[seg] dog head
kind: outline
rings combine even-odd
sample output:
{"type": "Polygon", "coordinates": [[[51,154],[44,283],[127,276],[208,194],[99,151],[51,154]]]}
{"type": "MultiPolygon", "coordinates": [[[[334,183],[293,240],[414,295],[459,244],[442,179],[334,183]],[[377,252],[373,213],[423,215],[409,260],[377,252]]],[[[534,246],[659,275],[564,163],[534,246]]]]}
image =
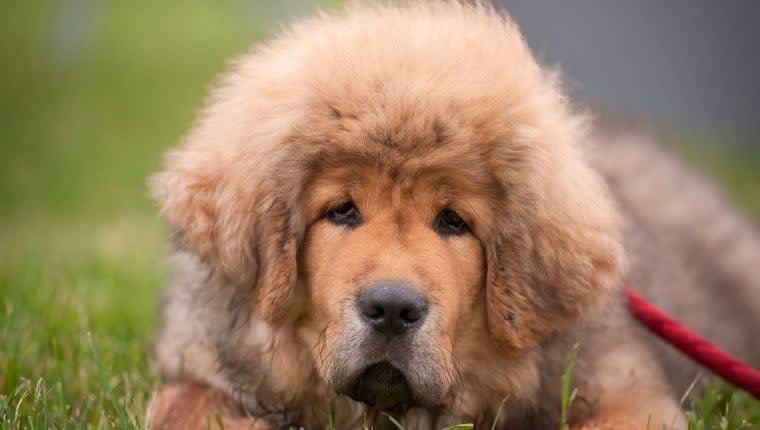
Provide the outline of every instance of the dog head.
{"type": "Polygon", "coordinates": [[[176,232],[178,246],[197,254],[226,283],[236,285],[255,315],[275,327],[293,327],[312,353],[319,375],[337,391],[386,411],[416,406],[441,407],[463,371],[461,355],[476,354],[463,346],[476,340],[484,346],[479,353],[515,357],[592,312],[619,285],[623,263],[617,218],[604,185],[583,159],[584,123],[569,110],[553,76],[537,65],[512,22],[483,6],[421,3],[403,8],[356,9],[343,16],[328,16],[303,23],[271,44],[241,58],[222,83],[183,146],[168,155],[164,171],[153,178],[162,213],[176,232]]]}

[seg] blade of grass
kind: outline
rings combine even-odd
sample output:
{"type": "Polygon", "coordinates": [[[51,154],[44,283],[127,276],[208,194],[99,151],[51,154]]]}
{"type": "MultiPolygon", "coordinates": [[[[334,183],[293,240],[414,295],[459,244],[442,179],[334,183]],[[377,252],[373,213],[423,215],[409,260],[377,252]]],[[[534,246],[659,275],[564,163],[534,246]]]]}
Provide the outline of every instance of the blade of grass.
{"type": "Polygon", "coordinates": [[[496,415],[494,419],[491,427],[490,430],[495,430],[496,427],[499,420],[505,404],[509,399],[511,397],[511,393],[508,393],[502,400],[497,411],[496,415]]]}
{"type": "Polygon", "coordinates": [[[571,349],[567,364],[562,376],[561,407],[560,426],[561,430],[570,430],[567,421],[569,410],[577,395],[577,389],[570,391],[570,387],[578,349],[578,344],[575,344],[571,349]]]}
{"type": "Polygon", "coordinates": [[[387,413],[383,412],[383,414],[387,416],[390,422],[399,430],[404,430],[404,427],[391,415],[387,413]]]}
{"type": "Polygon", "coordinates": [[[14,397],[20,392],[20,396],[17,402],[15,410],[13,421],[17,429],[20,423],[20,413],[21,407],[25,399],[30,393],[30,386],[31,382],[28,380],[24,380],[20,386],[16,389],[14,393],[14,397]]]}
{"type": "Polygon", "coordinates": [[[95,362],[99,372],[102,383],[110,400],[120,419],[122,428],[123,430],[127,430],[129,429],[127,416],[124,410],[117,400],[111,388],[103,365],[101,359],[92,339],[91,333],[88,333],[88,339],[95,362]]]}
{"type": "Polygon", "coordinates": [[[335,430],[335,426],[333,410],[333,404],[331,400],[329,400],[327,404],[328,420],[328,429],[331,430],[335,430]]]}
{"type": "Polygon", "coordinates": [[[692,392],[699,381],[701,377],[701,372],[697,372],[694,378],[689,386],[682,396],[679,402],[680,406],[684,406],[686,400],[692,392]]]}

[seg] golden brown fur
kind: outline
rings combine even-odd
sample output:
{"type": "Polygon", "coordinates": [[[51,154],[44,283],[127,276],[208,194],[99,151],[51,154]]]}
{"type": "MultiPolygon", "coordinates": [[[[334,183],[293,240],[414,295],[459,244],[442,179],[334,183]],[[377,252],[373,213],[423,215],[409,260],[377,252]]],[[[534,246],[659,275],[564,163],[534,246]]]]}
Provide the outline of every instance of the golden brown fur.
{"type": "MultiPolygon", "coordinates": [[[[365,418],[376,429],[391,428],[381,411],[343,394],[347,380],[380,357],[401,369],[416,400],[393,413],[409,429],[432,429],[467,421],[488,429],[504,397],[509,396],[498,424],[504,428],[557,428],[561,377],[572,344],[581,345],[574,380],[580,394],[570,418],[577,428],[644,428],[648,421],[685,428],[676,398],[665,379],[657,351],[624,312],[619,292],[626,275],[626,248],[635,268],[628,279],[640,288],[662,287],[660,278],[647,279],[638,244],[638,231],[660,222],[655,207],[643,214],[633,206],[642,199],[631,186],[609,193],[604,178],[616,184],[637,179],[619,167],[619,152],[634,145],[602,145],[592,151],[585,120],[570,110],[554,75],[538,66],[513,22],[485,6],[469,6],[455,2],[416,2],[402,6],[357,6],[297,24],[275,40],[240,58],[224,77],[196,125],[179,148],[168,153],[164,170],[152,179],[153,190],[175,235],[177,275],[164,296],[162,329],[156,342],[156,360],[169,381],[154,397],[150,415],[154,428],[206,428],[205,414],[221,413],[228,428],[326,427],[330,401],[337,428],[359,428],[365,418]],[[389,279],[405,282],[423,295],[431,310],[422,327],[404,344],[377,344],[356,312],[356,297],[372,283],[389,279]],[[456,210],[471,228],[468,234],[445,237],[430,226],[444,209],[456,210]],[[324,213],[350,199],[361,210],[362,225],[352,229],[326,221],[324,213]]],[[[749,298],[757,305],[757,280],[736,278],[749,298]]],[[[760,241],[750,238],[741,245],[747,257],[760,256],[760,241]]],[[[690,278],[676,278],[687,289],[701,286],[690,278]]]]}

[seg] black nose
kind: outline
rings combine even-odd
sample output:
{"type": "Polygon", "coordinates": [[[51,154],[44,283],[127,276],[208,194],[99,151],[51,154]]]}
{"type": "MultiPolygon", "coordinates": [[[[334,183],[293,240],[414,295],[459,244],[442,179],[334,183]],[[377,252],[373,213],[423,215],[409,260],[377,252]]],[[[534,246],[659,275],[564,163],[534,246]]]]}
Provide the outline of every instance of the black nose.
{"type": "Polygon", "coordinates": [[[360,314],[364,320],[381,333],[388,334],[400,334],[407,330],[421,325],[428,311],[427,302],[414,288],[404,283],[389,281],[380,281],[370,285],[359,296],[358,303],[360,314]]]}

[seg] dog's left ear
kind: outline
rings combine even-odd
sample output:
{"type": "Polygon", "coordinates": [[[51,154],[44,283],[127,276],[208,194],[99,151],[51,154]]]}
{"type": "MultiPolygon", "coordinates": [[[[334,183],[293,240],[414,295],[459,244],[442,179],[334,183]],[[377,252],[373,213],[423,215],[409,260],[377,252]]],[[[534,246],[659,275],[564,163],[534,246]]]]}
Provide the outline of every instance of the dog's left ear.
{"type": "Polygon", "coordinates": [[[297,276],[297,251],[304,230],[293,199],[288,194],[288,186],[278,186],[267,172],[270,167],[253,163],[244,156],[234,156],[234,145],[211,145],[195,140],[192,133],[185,147],[170,152],[167,156],[164,171],[153,176],[150,180],[153,195],[160,204],[162,217],[166,219],[174,233],[176,246],[197,256],[220,282],[234,285],[242,297],[249,299],[256,316],[271,323],[286,316],[293,295],[297,276]],[[216,146],[224,148],[226,152],[219,150],[216,146]]]}
{"type": "Polygon", "coordinates": [[[547,168],[540,173],[542,186],[537,193],[524,200],[531,200],[532,209],[523,211],[523,218],[505,216],[504,223],[486,249],[488,270],[487,277],[487,301],[489,328],[497,343],[508,350],[517,351],[533,346],[545,338],[570,326],[574,320],[593,315],[613,290],[621,287],[625,263],[619,218],[603,181],[583,162],[569,156],[557,158],[562,164],[547,163],[547,168]]]}

